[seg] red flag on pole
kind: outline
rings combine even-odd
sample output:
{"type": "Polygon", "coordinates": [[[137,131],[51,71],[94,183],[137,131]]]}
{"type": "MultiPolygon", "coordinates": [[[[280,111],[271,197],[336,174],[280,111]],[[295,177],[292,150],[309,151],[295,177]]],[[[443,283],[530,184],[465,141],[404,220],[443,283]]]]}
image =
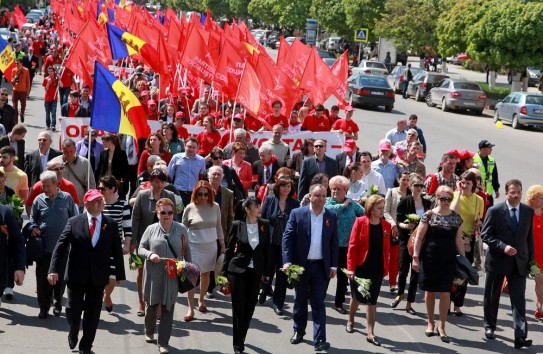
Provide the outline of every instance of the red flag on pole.
{"type": "Polygon", "coordinates": [[[23,27],[24,24],[27,23],[27,19],[26,17],[20,8],[18,4],[15,7],[13,14],[13,16],[15,23],[20,31],[22,31],[23,27]]]}
{"type": "Polygon", "coordinates": [[[336,89],[333,94],[338,100],[338,106],[343,109],[349,104],[345,99],[346,92],[347,88],[347,83],[349,67],[348,50],[347,50],[334,63],[331,68],[332,74],[339,80],[339,85],[336,89]]]}
{"type": "Polygon", "coordinates": [[[307,96],[311,99],[314,104],[324,104],[327,99],[329,98],[339,85],[339,81],[337,79],[332,73],[329,67],[322,60],[314,48],[311,53],[302,77],[300,83],[300,87],[305,90],[307,96]]]}
{"type": "Polygon", "coordinates": [[[181,59],[182,64],[195,75],[199,77],[208,83],[212,83],[215,73],[215,64],[207,47],[203,29],[198,28],[198,26],[194,25],[188,37],[181,59]]]}
{"type": "Polygon", "coordinates": [[[243,70],[240,81],[238,89],[237,97],[236,101],[238,101],[249,113],[255,117],[257,117],[260,105],[259,93],[261,89],[261,86],[255,71],[251,66],[246,63],[243,70]]]}

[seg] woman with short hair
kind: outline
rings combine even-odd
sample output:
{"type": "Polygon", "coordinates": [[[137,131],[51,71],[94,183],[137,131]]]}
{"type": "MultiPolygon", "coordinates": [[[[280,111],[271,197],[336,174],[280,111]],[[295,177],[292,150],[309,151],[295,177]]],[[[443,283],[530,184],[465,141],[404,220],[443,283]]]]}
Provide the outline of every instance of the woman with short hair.
{"type": "MultiPolygon", "coordinates": [[[[543,185],[531,185],[526,192],[526,201],[528,205],[534,209],[533,227],[534,249],[534,260],[540,268],[543,267],[543,185]]],[[[543,318],[543,273],[535,276],[536,309],[534,316],[539,319],[543,318]]]]}

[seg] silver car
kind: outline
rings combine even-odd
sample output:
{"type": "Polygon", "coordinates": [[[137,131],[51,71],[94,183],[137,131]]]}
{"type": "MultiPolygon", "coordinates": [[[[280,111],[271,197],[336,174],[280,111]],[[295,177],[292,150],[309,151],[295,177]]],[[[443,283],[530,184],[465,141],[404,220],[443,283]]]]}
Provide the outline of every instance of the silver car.
{"type": "Polygon", "coordinates": [[[499,121],[510,122],[514,129],[519,129],[526,125],[543,127],[543,95],[541,94],[522,92],[513,92],[497,103],[495,108],[494,123],[499,121]]]}
{"type": "Polygon", "coordinates": [[[376,75],[387,76],[389,73],[385,65],[381,62],[373,61],[362,60],[357,67],[353,68],[352,71],[353,74],[358,73],[356,74],[376,75]]]}
{"type": "Polygon", "coordinates": [[[441,81],[436,87],[432,88],[426,98],[426,102],[428,106],[433,107],[440,104],[443,111],[448,111],[452,109],[472,110],[476,115],[481,115],[486,105],[486,95],[476,82],[471,82],[449,78],[448,78],[441,81]]]}

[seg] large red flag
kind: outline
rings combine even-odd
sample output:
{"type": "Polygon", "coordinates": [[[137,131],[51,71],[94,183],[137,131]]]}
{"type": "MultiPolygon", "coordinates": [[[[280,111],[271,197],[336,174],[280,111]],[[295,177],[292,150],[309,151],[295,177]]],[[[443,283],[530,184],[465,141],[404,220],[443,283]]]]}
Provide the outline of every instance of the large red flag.
{"type": "Polygon", "coordinates": [[[205,82],[210,83],[213,81],[215,72],[215,64],[207,47],[205,36],[205,31],[194,24],[185,45],[181,59],[182,64],[195,75],[204,80],[205,82]]]}
{"type": "Polygon", "coordinates": [[[90,48],[85,44],[81,38],[77,38],[74,44],[70,49],[68,57],[65,61],[65,68],[69,69],[76,75],[82,78],[84,83],[89,84],[92,88],[93,82],[91,76],[94,70],[94,60],[91,59],[91,54],[89,51],[90,48]]]}
{"type": "Polygon", "coordinates": [[[23,29],[23,25],[27,23],[27,21],[26,17],[20,8],[18,4],[15,7],[13,14],[14,21],[20,31],[23,29]]]}
{"type": "MultiPolygon", "coordinates": [[[[82,30],[86,23],[80,16],[79,13],[73,4],[67,4],[68,7],[64,10],[64,27],[66,27],[74,33],[78,34],[82,30]]],[[[61,21],[55,21],[55,23],[61,21]]]]}
{"type": "Polygon", "coordinates": [[[301,80],[300,81],[300,87],[305,90],[307,96],[311,99],[314,104],[324,104],[327,99],[329,98],[339,85],[339,81],[332,73],[329,67],[322,60],[315,49],[312,49],[308,62],[301,80]]]}
{"type": "MultiPolygon", "coordinates": [[[[89,55],[89,60],[93,61],[97,61],[106,66],[110,64],[112,60],[112,55],[106,34],[102,28],[98,24],[95,20],[89,20],[78,36],[85,45],[89,48],[87,48],[89,55]]],[[[94,62],[91,66],[87,66],[89,73],[93,73],[94,67],[94,62]]]]}
{"type": "Polygon", "coordinates": [[[238,89],[237,100],[249,113],[255,117],[257,117],[260,105],[260,101],[259,94],[261,86],[256,73],[250,65],[246,64],[242,73],[238,89]]]}
{"type": "Polygon", "coordinates": [[[223,40],[222,50],[219,61],[218,61],[215,73],[214,82],[220,85],[222,91],[230,97],[235,97],[236,92],[241,76],[243,69],[246,64],[249,57],[247,50],[243,44],[234,38],[226,37],[223,40]]]}
{"type": "Polygon", "coordinates": [[[332,74],[339,80],[339,85],[336,89],[333,94],[338,100],[338,106],[343,109],[349,104],[345,99],[346,92],[347,88],[347,83],[349,67],[348,51],[345,51],[334,63],[331,68],[332,74]]]}
{"type": "Polygon", "coordinates": [[[277,67],[293,80],[295,84],[299,85],[309,58],[311,53],[311,49],[303,44],[297,38],[293,43],[291,48],[282,36],[281,38],[277,60],[277,67]]]}

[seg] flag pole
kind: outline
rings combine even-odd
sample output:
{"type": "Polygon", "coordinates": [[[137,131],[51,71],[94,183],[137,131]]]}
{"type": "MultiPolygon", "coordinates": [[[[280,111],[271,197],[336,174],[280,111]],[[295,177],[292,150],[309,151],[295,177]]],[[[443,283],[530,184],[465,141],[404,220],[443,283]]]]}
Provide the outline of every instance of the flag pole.
{"type": "Polygon", "coordinates": [[[91,137],[93,128],[90,126],[89,125],[88,134],[88,142],[89,142],[87,158],[89,163],[88,165],[87,178],[87,185],[89,188],[90,184],[90,181],[92,169],[91,162],[91,152],[92,146],[91,137]]]}
{"type": "Polygon", "coordinates": [[[234,101],[234,105],[232,110],[232,114],[230,124],[231,129],[230,130],[232,131],[234,115],[235,115],[235,110],[237,102],[238,94],[239,96],[239,91],[241,86],[241,82],[245,71],[245,68],[247,64],[247,60],[245,58],[244,64],[241,75],[240,76],[240,80],[238,84],[234,101]]]}

